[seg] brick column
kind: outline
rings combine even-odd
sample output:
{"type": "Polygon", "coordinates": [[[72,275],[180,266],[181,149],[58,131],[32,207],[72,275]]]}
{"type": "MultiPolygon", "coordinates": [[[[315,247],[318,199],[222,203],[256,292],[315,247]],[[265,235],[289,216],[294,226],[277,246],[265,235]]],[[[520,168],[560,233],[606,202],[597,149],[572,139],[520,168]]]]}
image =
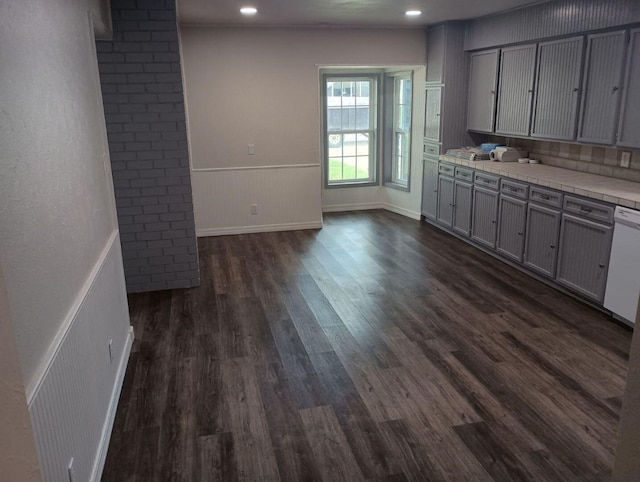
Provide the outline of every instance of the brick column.
{"type": "Polygon", "coordinates": [[[183,93],[175,4],[175,0],[112,0],[113,36],[112,41],[97,41],[97,49],[104,106],[127,288],[131,292],[193,287],[199,284],[198,256],[194,222],[183,93]]]}

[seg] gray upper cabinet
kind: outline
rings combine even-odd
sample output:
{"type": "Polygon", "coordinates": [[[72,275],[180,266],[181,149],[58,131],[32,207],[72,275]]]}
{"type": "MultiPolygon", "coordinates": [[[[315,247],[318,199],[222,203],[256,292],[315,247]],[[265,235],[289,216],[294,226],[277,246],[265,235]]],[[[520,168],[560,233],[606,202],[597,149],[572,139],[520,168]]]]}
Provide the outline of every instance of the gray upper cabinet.
{"type": "Polygon", "coordinates": [[[468,105],[467,120],[467,129],[471,131],[484,132],[492,132],[494,127],[496,92],[498,76],[498,62],[499,50],[490,50],[470,54],[470,71],[468,105]]]}
{"type": "Polygon", "coordinates": [[[491,248],[495,248],[496,238],[498,207],[498,192],[475,186],[473,191],[472,228],[471,237],[474,241],[491,248]]]}
{"type": "Polygon", "coordinates": [[[613,227],[608,226],[568,214],[562,214],[558,265],[556,281],[582,294],[599,302],[603,299],[610,252],[613,227]]]}
{"type": "Polygon", "coordinates": [[[497,250],[506,257],[521,263],[524,247],[527,202],[519,199],[501,195],[499,202],[499,219],[497,241],[497,250]]]}
{"type": "Polygon", "coordinates": [[[536,80],[536,90],[531,135],[535,137],[566,140],[574,140],[576,136],[576,124],[579,100],[583,45],[583,37],[576,37],[550,42],[540,43],[538,47],[538,68],[536,80]]]}
{"type": "Polygon", "coordinates": [[[622,105],[618,134],[617,145],[625,147],[640,148],[640,29],[635,29],[630,31],[630,37],[622,105]]]}
{"type": "Polygon", "coordinates": [[[438,143],[440,140],[440,129],[441,107],[441,98],[442,88],[439,86],[428,86],[425,91],[425,112],[424,135],[424,140],[426,141],[438,143]]]}
{"type": "Polygon", "coordinates": [[[456,180],[454,184],[453,224],[452,226],[453,230],[469,238],[471,227],[471,217],[472,197],[473,185],[463,181],[456,180]]]}
{"type": "Polygon", "coordinates": [[[422,214],[427,218],[435,220],[437,215],[437,200],[438,178],[438,161],[428,159],[424,159],[423,178],[422,205],[422,214]]]}
{"type": "Polygon", "coordinates": [[[525,250],[524,261],[525,266],[549,277],[555,277],[558,248],[558,243],[561,219],[561,212],[558,210],[530,203],[528,207],[525,250]]]}
{"type": "Polygon", "coordinates": [[[428,30],[427,35],[427,52],[426,75],[426,81],[428,82],[443,83],[443,74],[445,50],[445,28],[444,24],[428,30]]]}
{"type": "Polygon", "coordinates": [[[625,31],[619,31],[588,36],[587,52],[583,80],[581,111],[578,133],[578,140],[584,142],[606,144],[614,144],[617,124],[624,63],[625,37],[625,31]]]}
{"type": "Polygon", "coordinates": [[[537,46],[533,44],[502,49],[500,60],[499,86],[497,103],[496,124],[495,131],[499,134],[507,135],[528,136],[530,132],[530,125],[534,86],[534,80],[537,46]]]}

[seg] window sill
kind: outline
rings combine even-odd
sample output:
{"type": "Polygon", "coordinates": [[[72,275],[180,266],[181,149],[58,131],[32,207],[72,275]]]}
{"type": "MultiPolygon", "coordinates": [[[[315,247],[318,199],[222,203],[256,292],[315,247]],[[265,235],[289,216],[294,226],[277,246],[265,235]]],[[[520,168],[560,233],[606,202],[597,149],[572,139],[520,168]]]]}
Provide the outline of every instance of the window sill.
{"type": "Polygon", "coordinates": [[[325,184],[325,189],[344,188],[353,188],[362,187],[379,186],[379,183],[376,181],[362,181],[364,182],[352,181],[354,182],[349,182],[330,184],[325,184]]]}
{"type": "Polygon", "coordinates": [[[410,192],[409,184],[404,184],[392,182],[384,182],[384,187],[390,188],[406,192],[410,192]]]}

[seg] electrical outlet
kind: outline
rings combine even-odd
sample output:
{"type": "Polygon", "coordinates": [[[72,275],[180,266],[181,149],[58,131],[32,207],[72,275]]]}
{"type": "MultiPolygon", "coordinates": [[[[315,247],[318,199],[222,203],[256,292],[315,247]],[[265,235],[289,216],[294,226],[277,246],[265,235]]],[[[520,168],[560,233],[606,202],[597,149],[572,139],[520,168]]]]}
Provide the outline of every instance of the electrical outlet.
{"type": "Polygon", "coordinates": [[[631,153],[628,151],[624,151],[621,155],[620,166],[624,168],[629,168],[630,166],[630,161],[631,153]]]}
{"type": "Polygon", "coordinates": [[[113,341],[114,340],[110,339],[108,345],[108,350],[109,354],[110,364],[112,364],[113,360],[112,345],[113,341]]]}
{"type": "Polygon", "coordinates": [[[251,214],[253,215],[257,215],[258,213],[258,205],[256,204],[252,204],[251,207],[251,214]]]}

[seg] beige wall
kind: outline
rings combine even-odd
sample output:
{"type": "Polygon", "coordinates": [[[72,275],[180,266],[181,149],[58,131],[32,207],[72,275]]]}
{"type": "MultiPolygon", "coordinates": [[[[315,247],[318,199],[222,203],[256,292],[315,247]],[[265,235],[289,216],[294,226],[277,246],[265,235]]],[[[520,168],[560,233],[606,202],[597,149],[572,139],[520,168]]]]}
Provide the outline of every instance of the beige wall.
{"type": "MultiPolygon", "coordinates": [[[[186,93],[196,224],[199,235],[304,226],[320,223],[322,204],[386,203],[398,200],[414,213],[419,211],[419,193],[422,162],[417,159],[412,186],[416,189],[409,194],[398,191],[391,194],[384,187],[321,191],[322,181],[320,167],[321,160],[319,80],[319,68],[329,66],[364,66],[423,65],[425,57],[425,36],[423,30],[375,29],[268,28],[222,28],[181,26],[181,40],[186,93]],[[262,177],[270,187],[256,195],[256,179],[262,177]],[[256,217],[249,213],[251,203],[259,203],[259,213],[256,217]],[[256,155],[248,155],[247,144],[255,144],[256,155]],[[275,166],[290,166],[277,173],[270,172],[275,166]],[[248,167],[257,172],[242,171],[248,167]],[[305,203],[297,202],[304,195],[305,203]]],[[[421,145],[420,133],[414,137],[415,146],[421,145]]],[[[419,87],[423,79],[416,76],[416,83],[419,87]]],[[[415,119],[422,122],[422,115],[417,113],[415,119]]],[[[415,150],[420,158],[421,146],[415,150]]]]}
{"type": "Polygon", "coordinates": [[[41,479],[39,469],[38,460],[29,417],[12,324],[10,316],[9,306],[2,273],[0,268],[0,424],[2,431],[0,438],[0,465],[2,473],[0,479],[11,481],[22,481],[26,482],[37,481],[41,479]]]}
{"type": "Polygon", "coordinates": [[[55,350],[65,322],[69,322],[78,297],[101,253],[117,226],[110,174],[103,159],[108,154],[93,34],[86,2],[82,0],[26,0],[0,2],[0,136],[0,254],[27,396],[32,394],[55,350]]]}

